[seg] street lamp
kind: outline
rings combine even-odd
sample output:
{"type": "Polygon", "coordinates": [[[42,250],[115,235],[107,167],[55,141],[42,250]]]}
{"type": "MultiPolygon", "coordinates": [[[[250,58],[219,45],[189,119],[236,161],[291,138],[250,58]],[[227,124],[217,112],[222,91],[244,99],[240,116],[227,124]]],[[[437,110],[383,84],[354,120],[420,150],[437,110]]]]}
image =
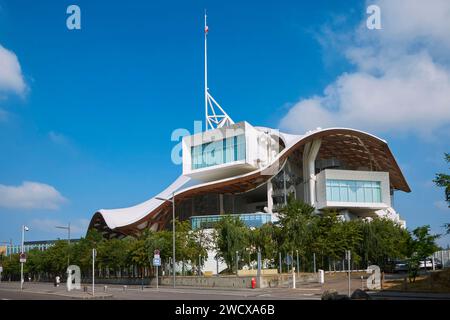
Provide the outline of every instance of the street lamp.
{"type": "Polygon", "coordinates": [[[176,194],[172,193],[172,197],[173,198],[169,199],[158,197],[157,197],[154,199],[171,202],[172,204],[172,225],[173,251],[173,262],[172,260],[173,267],[173,271],[172,269],[173,275],[173,286],[175,289],[176,274],[175,267],[176,263],[175,252],[175,231],[176,233],[175,226],[175,195],[176,194]]]}
{"type": "Polygon", "coordinates": [[[55,226],[55,228],[62,229],[64,229],[68,231],[68,247],[69,245],[68,254],[68,267],[70,264],[70,244],[71,232],[71,228],[70,223],[69,221],[68,226],[55,226]]]}
{"type": "MultiPolygon", "coordinates": [[[[29,231],[29,228],[27,227],[28,226],[22,225],[22,234],[21,251],[21,255],[24,254],[24,237],[25,231],[29,231]]],[[[23,290],[24,277],[23,274],[23,261],[20,261],[21,265],[21,290],[23,290]]]]}

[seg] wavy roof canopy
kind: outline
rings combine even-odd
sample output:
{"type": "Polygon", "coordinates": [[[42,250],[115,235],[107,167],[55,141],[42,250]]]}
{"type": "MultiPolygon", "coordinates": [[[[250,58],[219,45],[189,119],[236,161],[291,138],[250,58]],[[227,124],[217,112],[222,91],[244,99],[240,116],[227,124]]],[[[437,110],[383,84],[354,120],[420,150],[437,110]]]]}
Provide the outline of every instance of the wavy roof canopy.
{"type": "Polygon", "coordinates": [[[210,182],[198,181],[182,175],[162,192],[147,201],[132,207],[117,209],[102,209],[96,212],[92,218],[89,227],[98,229],[112,237],[130,234],[136,234],[147,227],[157,231],[165,226],[170,217],[171,202],[156,199],[156,197],[170,199],[174,193],[176,202],[197,195],[208,193],[233,193],[244,192],[255,188],[265,182],[278,172],[281,163],[296,152],[301,153],[305,144],[315,139],[322,139],[318,157],[324,159],[335,157],[341,160],[351,169],[368,168],[372,170],[389,172],[391,187],[395,189],[407,192],[411,191],[399,167],[386,142],[378,137],[362,131],[346,128],[338,128],[318,129],[301,136],[282,133],[272,129],[260,128],[266,130],[270,130],[272,135],[279,135],[285,147],[269,166],[244,174],[210,182]]]}

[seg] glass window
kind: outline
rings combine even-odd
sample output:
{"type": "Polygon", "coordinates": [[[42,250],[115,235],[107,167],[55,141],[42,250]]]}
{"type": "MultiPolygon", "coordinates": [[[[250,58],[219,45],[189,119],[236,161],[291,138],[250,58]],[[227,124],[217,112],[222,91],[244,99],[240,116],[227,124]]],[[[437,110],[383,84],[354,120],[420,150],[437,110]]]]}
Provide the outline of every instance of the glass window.
{"type": "Polygon", "coordinates": [[[373,202],[381,202],[381,190],[378,188],[374,188],[372,189],[373,193],[373,202]]]}
{"type": "Polygon", "coordinates": [[[327,179],[326,184],[326,196],[328,201],[347,202],[357,202],[378,203],[382,202],[381,195],[381,185],[379,181],[359,181],[347,180],[331,179],[327,179]]]}
{"type": "Polygon", "coordinates": [[[373,202],[372,197],[372,188],[366,188],[368,187],[364,188],[364,202],[373,202]]]}
{"type": "Polygon", "coordinates": [[[347,202],[348,202],[348,188],[345,184],[344,186],[340,186],[340,201],[347,202]]]}
{"type": "Polygon", "coordinates": [[[245,135],[240,135],[228,138],[222,140],[205,143],[201,145],[191,147],[191,167],[193,170],[241,160],[245,159],[246,152],[245,135]]]}
{"type": "Polygon", "coordinates": [[[332,187],[328,186],[328,180],[327,182],[326,193],[326,197],[327,199],[331,199],[331,188],[332,187]]]}
{"type": "Polygon", "coordinates": [[[348,188],[349,194],[348,201],[351,202],[356,202],[357,200],[357,191],[356,182],[354,181],[349,181],[349,190],[348,188]]]}
{"type": "Polygon", "coordinates": [[[332,197],[332,201],[339,201],[339,187],[335,187],[335,186],[331,188],[332,197]]]}

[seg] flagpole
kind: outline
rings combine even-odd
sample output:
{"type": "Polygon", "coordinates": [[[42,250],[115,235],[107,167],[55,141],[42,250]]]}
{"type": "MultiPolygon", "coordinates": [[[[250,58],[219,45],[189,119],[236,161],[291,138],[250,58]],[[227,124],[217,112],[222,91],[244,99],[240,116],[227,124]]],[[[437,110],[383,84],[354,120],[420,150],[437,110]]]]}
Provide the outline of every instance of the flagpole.
{"type": "Polygon", "coordinates": [[[204,48],[204,79],[205,89],[204,87],[205,93],[204,91],[205,97],[205,131],[208,130],[208,98],[207,69],[207,34],[208,30],[207,23],[207,17],[206,10],[205,8],[204,22],[205,26],[204,27],[204,43],[205,41],[204,48]]]}

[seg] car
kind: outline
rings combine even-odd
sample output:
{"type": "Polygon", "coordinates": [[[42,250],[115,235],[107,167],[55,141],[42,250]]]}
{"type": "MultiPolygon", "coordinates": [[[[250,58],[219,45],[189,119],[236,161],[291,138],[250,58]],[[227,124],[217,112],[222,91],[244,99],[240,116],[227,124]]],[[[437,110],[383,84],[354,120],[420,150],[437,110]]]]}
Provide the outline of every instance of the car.
{"type": "Polygon", "coordinates": [[[408,271],[408,262],[403,260],[399,260],[394,262],[393,272],[395,273],[406,272],[408,271]]]}
{"type": "MultiPolygon", "coordinates": [[[[422,269],[433,269],[433,260],[430,258],[428,258],[424,261],[420,261],[419,268],[422,269]]],[[[442,268],[442,264],[438,259],[434,259],[434,265],[435,269],[440,269],[442,268]]]]}

